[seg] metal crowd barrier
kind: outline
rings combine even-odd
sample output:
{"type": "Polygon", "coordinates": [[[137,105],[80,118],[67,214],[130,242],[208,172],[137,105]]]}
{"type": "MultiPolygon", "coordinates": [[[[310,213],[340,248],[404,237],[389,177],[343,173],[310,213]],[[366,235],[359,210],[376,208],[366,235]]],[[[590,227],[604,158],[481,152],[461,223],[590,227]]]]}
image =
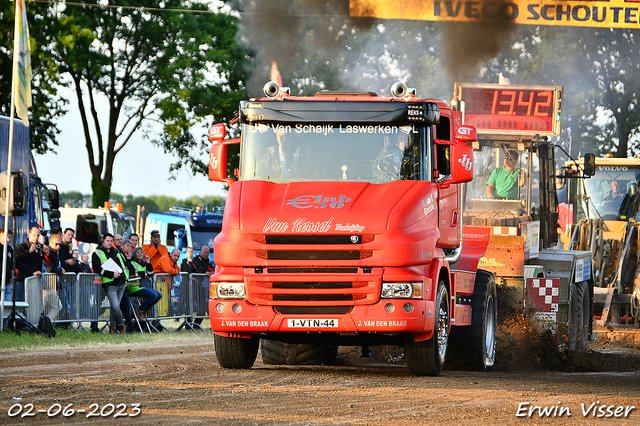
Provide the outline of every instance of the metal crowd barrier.
{"type": "MultiPolygon", "coordinates": [[[[109,325],[109,304],[98,275],[90,273],[68,273],[61,275],[50,273],[44,273],[40,276],[29,277],[25,281],[25,297],[29,306],[25,311],[25,317],[32,325],[37,325],[42,312],[56,325],[67,325],[77,330],[87,330],[86,324],[91,322],[91,328],[103,328],[109,325]]],[[[182,273],[176,276],[168,274],[156,274],[149,284],[150,287],[160,292],[163,297],[151,310],[147,315],[148,321],[153,324],[147,330],[168,329],[159,321],[174,319],[178,321],[182,320],[176,331],[186,328],[193,330],[202,329],[200,325],[203,319],[208,318],[208,276],[204,274],[190,274],[182,273]]],[[[139,306],[137,298],[130,297],[133,307],[139,306]]]]}

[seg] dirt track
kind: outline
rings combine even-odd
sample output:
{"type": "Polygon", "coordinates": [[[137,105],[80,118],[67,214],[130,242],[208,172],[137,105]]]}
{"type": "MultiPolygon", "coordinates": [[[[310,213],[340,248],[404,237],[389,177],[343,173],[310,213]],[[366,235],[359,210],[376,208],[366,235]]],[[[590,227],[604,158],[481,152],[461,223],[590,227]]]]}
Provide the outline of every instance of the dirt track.
{"type": "Polygon", "coordinates": [[[56,424],[79,423],[156,425],[161,424],[183,425],[200,423],[229,425],[284,424],[367,424],[377,425],[474,424],[512,424],[519,421],[528,424],[598,424],[635,425],[640,423],[640,357],[638,349],[616,350],[617,354],[602,354],[606,347],[590,344],[600,352],[589,351],[583,358],[592,362],[567,363],[580,366],[576,370],[611,370],[594,372],[555,372],[533,364],[516,367],[506,361],[497,365],[497,370],[488,374],[446,371],[438,378],[410,376],[393,349],[374,348],[374,358],[360,358],[355,350],[341,350],[338,360],[341,366],[266,367],[259,357],[253,369],[248,371],[223,370],[215,360],[211,333],[199,333],[197,339],[191,335],[163,344],[127,344],[93,348],[3,352],[0,370],[0,424],[56,424]],[[629,411],[627,417],[600,419],[582,414],[581,403],[587,407],[598,401],[606,405],[638,407],[629,411]],[[568,408],[570,416],[540,418],[537,410],[531,419],[516,417],[521,402],[533,406],[568,408]],[[133,414],[135,404],[140,404],[141,414],[133,418],[108,415],[109,405],[127,404],[121,410],[123,414],[133,414]],[[65,418],[61,415],[50,417],[45,411],[55,412],[59,407],[55,404],[88,411],[65,418]],[[8,416],[10,409],[28,411],[28,404],[33,404],[33,417],[8,416]],[[93,408],[98,416],[87,418],[93,408]]]}

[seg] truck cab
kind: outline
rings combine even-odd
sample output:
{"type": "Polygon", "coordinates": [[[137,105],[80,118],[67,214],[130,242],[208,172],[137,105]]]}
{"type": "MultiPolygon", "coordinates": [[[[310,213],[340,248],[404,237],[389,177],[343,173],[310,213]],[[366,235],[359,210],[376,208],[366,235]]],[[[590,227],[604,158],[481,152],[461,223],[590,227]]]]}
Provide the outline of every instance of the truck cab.
{"type": "MultiPolygon", "coordinates": [[[[52,225],[57,224],[59,194],[56,185],[43,183],[39,176],[34,158],[30,148],[29,129],[22,120],[14,119],[14,128],[11,169],[13,173],[20,175],[21,186],[24,190],[20,196],[24,198],[24,214],[12,215],[9,227],[14,230],[14,240],[17,244],[26,241],[29,230],[32,226],[37,226],[44,231],[49,231],[52,225]]],[[[10,131],[10,118],[0,116],[0,172],[5,173],[8,167],[9,137],[10,131]]],[[[1,188],[6,188],[6,173],[0,184],[1,188]]],[[[17,185],[13,185],[14,193],[17,185]]]]}
{"type": "Polygon", "coordinates": [[[67,205],[60,209],[60,225],[62,229],[71,228],[75,230],[75,238],[80,252],[91,253],[101,242],[101,237],[105,232],[124,235],[135,232],[136,228],[136,220],[135,216],[123,211],[120,205],[116,206],[116,209],[111,209],[110,203],[106,202],[104,208],[72,208],[67,205]]]}
{"type": "Polygon", "coordinates": [[[225,139],[226,127],[218,123],[210,128],[210,179],[230,184],[222,227],[214,242],[216,271],[211,277],[209,309],[219,363],[225,368],[251,368],[261,340],[263,362],[278,364],[301,358],[307,349],[316,354],[313,362],[332,362],[339,345],[363,346],[388,344],[404,346],[408,369],[418,375],[439,375],[449,348],[449,335],[455,325],[459,332],[456,355],[467,358],[477,369],[491,368],[495,357],[495,289],[491,275],[475,270],[489,235],[462,228],[461,183],[469,181],[473,173],[472,147],[468,144],[476,139],[474,127],[462,125],[461,113],[436,100],[419,98],[401,82],[393,85],[391,97],[382,97],[370,92],[322,92],[310,97],[291,97],[286,89],[272,82],[264,86],[265,97],[241,101],[239,108],[240,139],[225,139]],[[240,143],[238,181],[228,175],[227,152],[230,145],[240,143]]]}

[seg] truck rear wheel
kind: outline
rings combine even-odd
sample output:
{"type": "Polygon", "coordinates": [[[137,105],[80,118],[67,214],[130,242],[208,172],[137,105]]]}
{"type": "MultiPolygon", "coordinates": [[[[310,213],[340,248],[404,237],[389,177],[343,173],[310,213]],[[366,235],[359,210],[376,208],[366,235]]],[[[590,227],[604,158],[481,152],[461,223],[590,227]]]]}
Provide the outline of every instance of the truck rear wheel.
{"type": "Polygon", "coordinates": [[[263,363],[273,365],[331,365],[335,363],[338,349],[338,345],[322,345],[285,343],[272,340],[262,339],[261,344],[261,351],[263,363]]]}
{"type": "Polygon", "coordinates": [[[451,336],[451,356],[449,360],[457,369],[477,371],[487,371],[493,368],[495,362],[497,341],[497,293],[494,275],[484,270],[477,270],[473,295],[471,300],[472,314],[472,323],[468,326],[457,326],[452,329],[451,336]]]}
{"type": "Polygon", "coordinates": [[[243,338],[225,337],[214,334],[214,344],[217,360],[223,368],[234,369],[250,369],[253,365],[257,356],[260,339],[256,336],[249,339],[243,338]]]}
{"type": "Polygon", "coordinates": [[[570,320],[567,342],[567,350],[570,352],[580,352],[586,350],[589,337],[589,327],[591,319],[589,287],[587,281],[576,283],[572,286],[570,320]]]}
{"type": "Polygon", "coordinates": [[[449,335],[450,309],[449,297],[447,289],[443,282],[440,280],[436,296],[436,321],[434,325],[434,332],[432,338],[425,341],[415,342],[412,335],[406,335],[404,343],[405,356],[407,367],[410,373],[421,376],[438,376],[442,370],[446,356],[449,335]]]}

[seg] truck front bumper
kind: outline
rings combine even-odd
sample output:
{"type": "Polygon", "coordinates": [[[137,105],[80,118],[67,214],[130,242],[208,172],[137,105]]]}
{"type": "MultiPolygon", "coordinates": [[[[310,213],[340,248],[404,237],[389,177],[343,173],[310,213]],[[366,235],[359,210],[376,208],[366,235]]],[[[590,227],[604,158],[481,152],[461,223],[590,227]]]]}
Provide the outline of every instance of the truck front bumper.
{"type": "Polygon", "coordinates": [[[433,330],[436,313],[433,301],[418,299],[383,299],[372,305],[353,306],[349,312],[342,314],[283,314],[278,312],[271,306],[261,306],[253,305],[244,300],[228,300],[210,299],[209,304],[211,327],[214,332],[233,333],[284,332],[368,332],[430,334],[433,330]]]}

